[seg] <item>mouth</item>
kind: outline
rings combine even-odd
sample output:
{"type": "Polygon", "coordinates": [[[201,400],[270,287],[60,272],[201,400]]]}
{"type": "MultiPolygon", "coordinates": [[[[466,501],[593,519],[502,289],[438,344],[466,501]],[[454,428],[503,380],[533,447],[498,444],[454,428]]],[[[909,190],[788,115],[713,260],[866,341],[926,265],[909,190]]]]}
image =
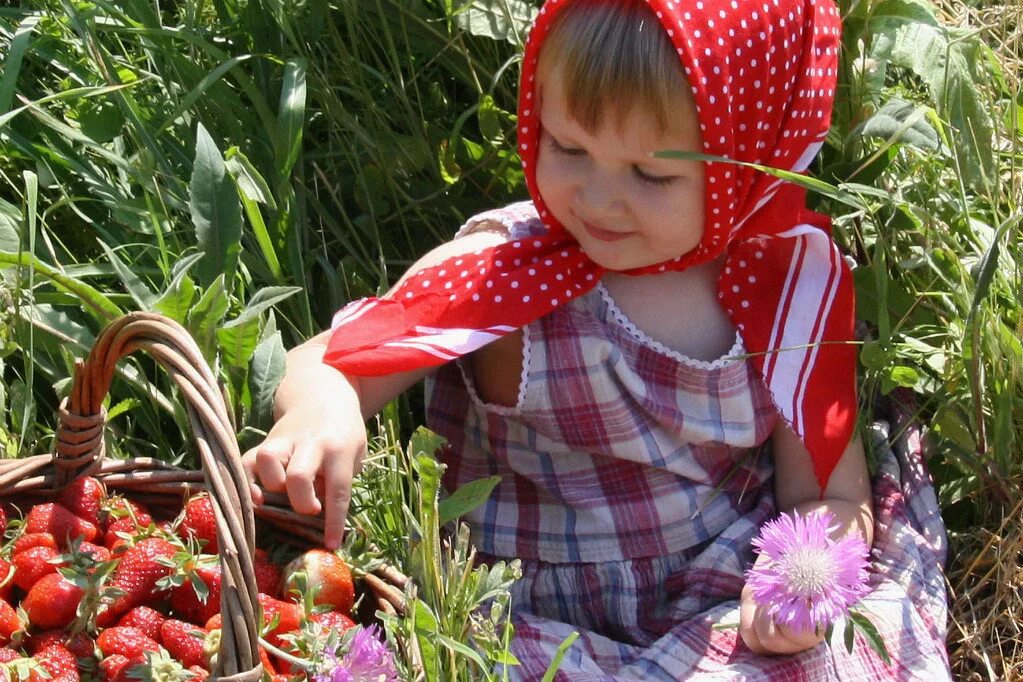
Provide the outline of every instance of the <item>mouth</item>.
{"type": "Polygon", "coordinates": [[[586,221],[581,221],[588,234],[594,238],[606,242],[613,242],[621,240],[631,235],[631,232],[617,232],[604,229],[586,221]]]}

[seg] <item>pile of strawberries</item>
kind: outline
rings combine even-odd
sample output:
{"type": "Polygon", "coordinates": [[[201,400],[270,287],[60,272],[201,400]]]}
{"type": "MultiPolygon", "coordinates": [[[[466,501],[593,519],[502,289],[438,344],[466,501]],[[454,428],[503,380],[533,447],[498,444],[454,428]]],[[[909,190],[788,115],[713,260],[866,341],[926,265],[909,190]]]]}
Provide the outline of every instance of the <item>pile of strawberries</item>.
{"type": "MultiPolygon", "coordinates": [[[[0,682],[120,682],[128,680],[192,680],[200,682],[208,676],[219,648],[221,570],[216,556],[217,536],[211,501],[205,493],[189,499],[176,520],[155,522],[143,504],[118,496],[108,496],[102,484],[94,478],[79,477],[53,502],[35,505],[19,519],[15,508],[0,509],[0,682]]],[[[319,636],[323,630],[341,632],[355,625],[350,616],[355,597],[350,567],[334,553],[313,548],[283,567],[258,549],[255,558],[255,576],[259,593],[261,637],[272,647],[259,647],[266,680],[277,682],[304,679],[303,669],[294,663],[308,651],[301,639],[319,636]]]]}

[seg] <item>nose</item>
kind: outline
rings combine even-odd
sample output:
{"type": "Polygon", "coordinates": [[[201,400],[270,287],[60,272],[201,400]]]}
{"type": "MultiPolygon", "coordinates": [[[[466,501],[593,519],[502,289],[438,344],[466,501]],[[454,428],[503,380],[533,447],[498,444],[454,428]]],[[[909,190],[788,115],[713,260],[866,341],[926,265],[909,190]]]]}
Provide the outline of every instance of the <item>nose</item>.
{"type": "Polygon", "coordinates": [[[575,207],[580,214],[593,219],[601,217],[619,215],[624,211],[624,204],[621,197],[621,179],[605,169],[596,167],[591,169],[579,179],[574,198],[575,207]]]}

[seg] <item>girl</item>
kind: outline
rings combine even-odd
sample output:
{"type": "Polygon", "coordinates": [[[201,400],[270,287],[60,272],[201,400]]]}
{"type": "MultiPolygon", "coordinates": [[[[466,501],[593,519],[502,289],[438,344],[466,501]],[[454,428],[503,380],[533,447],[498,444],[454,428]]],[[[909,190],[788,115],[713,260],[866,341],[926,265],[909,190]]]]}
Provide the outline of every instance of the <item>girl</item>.
{"type": "Polygon", "coordinates": [[[315,514],[326,508],[327,546],[339,544],[349,491],[367,442],[362,421],[427,374],[428,425],[447,439],[445,487],[496,474],[503,478],[490,499],[467,519],[484,558],[520,557],[525,576],[515,587],[517,678],[539,679],[566,635],[582,633],[562,666],[562,679],[680,679],[703,673],[732,678],[887,679],[949,675],[943,643],[942,528],[926,475],[911,471],[900,490],[924,500],[925,519],[899,495],[899,465],[886,449],[875,497],[882,502],[875,522],[863,446],[853,435],[856,411],[852,276],[829,236],[829,220],[804,208],[804,191],[745,165],[652,157],[654,150],[674,149],[803,172],[827,133],[836,79],[840,20],[830,0],[604,0],[547,0],[531,32],[524,56],[519,109],[519,147],[531,200],[476,216],[452,240],[421,259],[384,298],[357,301],[336,314],[333,328],[292,351],[277,398],[277,422],[264,443],[246,455],[246,465],[267,491],[287,491],[296,511],[315,514]],[[865,602],[894,659],[889,668],[862,642],[853,652],[820,646],[823,634],[796,633],[775,624],[743,587],[743,572],[754,560],[749,544],[762,523],[780,512],[819,510],[834,513],[842,533],[860,533],[874,545],[875,588],[865,602]],[[711,626],[738,619],[738,632],[711,626]]]}

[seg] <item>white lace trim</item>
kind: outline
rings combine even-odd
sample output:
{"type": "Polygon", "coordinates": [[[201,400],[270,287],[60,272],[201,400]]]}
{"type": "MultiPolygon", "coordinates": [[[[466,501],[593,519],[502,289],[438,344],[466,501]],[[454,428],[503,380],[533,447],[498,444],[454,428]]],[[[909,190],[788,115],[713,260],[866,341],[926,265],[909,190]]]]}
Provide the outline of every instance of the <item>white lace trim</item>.
{"type": "Polygon", "coordinates": [[[738,330],[736,332],[734,345],[722,356],[712,361],[706,361],[692,358],[668,347],[652,338],[636,326],[621,310],[603,283],[599,281],[595,288],[608,308],[608,312],[615,322],[642,344],[685,365],[705,370],[720,369],[742,358],[746,353],[744,343],[738,330]]]}
{"type": "Polygon", "coordinates": [[[523,333],[522,348],[522,365],[516,403],[513,407],[484,401],[478,394],[473,378],[468,371],[462,357],[456,362],[462,375],[464,384],[472,402],[482,409],[502,416],[511,416],[519,414],[524,407],[528,382],[531,354],[531,343],[528,324],[522,328],[523,333]]]}

